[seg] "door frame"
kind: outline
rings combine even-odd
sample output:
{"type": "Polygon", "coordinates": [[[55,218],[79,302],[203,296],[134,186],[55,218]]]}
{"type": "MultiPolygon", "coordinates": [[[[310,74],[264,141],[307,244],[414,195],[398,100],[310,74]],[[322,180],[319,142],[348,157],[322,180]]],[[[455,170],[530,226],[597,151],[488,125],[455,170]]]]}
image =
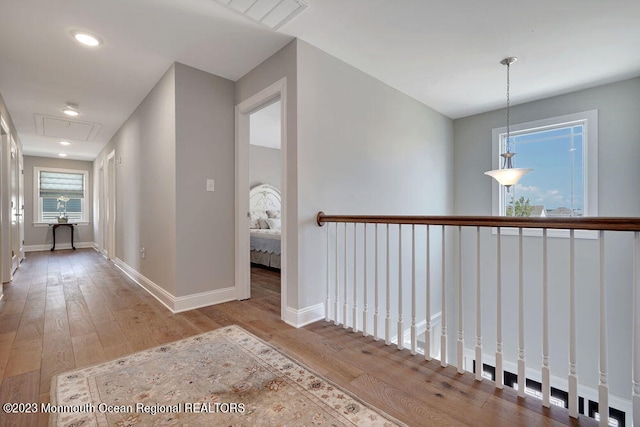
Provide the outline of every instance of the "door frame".
{"type": "Polygon", "coordinates": [[[236,236],[235,277],[236,294],[238,300],[250,298],[251,294],[250,271],[250,255],[249,230],[247,216],[249,212],[249,194],[250,188],[249,175],[250,115],[280,98],[281,118],[281,213],[282,217],[281,238],[281,319],[285,315],[287,296],[287,255],[288,193],[287,178],[288,174],[287,157],[287,113],[286,78],[283,78],[236,105],[235,110],[235,190],[236,236]]]}
{"type": "Polygon", "coordinates": [[[115,250],[116,246],[115,241],[116,231],[116,169],[115,148],[107,155],[106,170],[105,168],[106,175],[104,181],[106,197],[105,213],[106,225],[106,234],[105,236],[107,240],[106,251],[107,258],[111,260],[116,258],[115,250]]]}
{"type": "MultiPolygon", "coordinates": [[[[10,132],[4,117],[0,116],[0,234],[3,236],[10,236],[11,225],[10,224],[10,186],[9,182],[10,174],[10,144],[9,142],[10,132]]],[[[12,277],[11,270],[11,239],[6,237],[0,240],[0,282],[4,283],[11,281],[12,277]]],[[[3,292],[0,292],[1,297],[3,292]]]]}
{"type": "Polygon", "coordinates": [[[105,243],[106,229],[106,198],[107,198],[105,190],[105,163],[103,158],[100,162],[97,177],[97,198],[98,202],[97,209],[97,236],[98,240],[97,245],[98,250],[103,256],[107,257],[107,252],[105,243]]]}

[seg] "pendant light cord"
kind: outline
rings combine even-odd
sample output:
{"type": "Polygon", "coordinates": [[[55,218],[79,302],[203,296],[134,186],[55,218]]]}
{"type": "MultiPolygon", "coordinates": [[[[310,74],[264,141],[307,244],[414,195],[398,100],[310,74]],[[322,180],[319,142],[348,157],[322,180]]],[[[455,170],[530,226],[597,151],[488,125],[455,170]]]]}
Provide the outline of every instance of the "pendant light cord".
{"type": "Polygon", "coordinates": [[[507,118],[507,127],[506,152],[509,153],[510,151],[510,62],[507,62],[507,118]]]}

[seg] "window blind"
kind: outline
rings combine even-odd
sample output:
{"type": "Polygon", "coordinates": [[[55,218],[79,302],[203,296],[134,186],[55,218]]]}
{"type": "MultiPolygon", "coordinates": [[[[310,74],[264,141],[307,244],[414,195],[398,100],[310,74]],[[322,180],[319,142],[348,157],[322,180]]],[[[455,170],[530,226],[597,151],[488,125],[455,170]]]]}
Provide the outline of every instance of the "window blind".
{"type": "Polygon", "coordinates": [[[44,198],[57,198],[61,196],[65,196],[69,198],[84,198],[84,175],[81,173],[68,173],[41,171],[40,176],[39,197],[44,198]]]}

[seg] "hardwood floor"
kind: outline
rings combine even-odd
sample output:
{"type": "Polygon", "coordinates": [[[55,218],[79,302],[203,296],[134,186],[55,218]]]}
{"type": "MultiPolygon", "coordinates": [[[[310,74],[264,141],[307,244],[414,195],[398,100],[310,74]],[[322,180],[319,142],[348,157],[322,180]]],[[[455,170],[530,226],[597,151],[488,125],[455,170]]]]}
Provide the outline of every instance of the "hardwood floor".
{"type": "MultiPolygon", "coordinates": [[[[542,409],[538,400],[518,398],[513,390],[496,391],[490,382],[476,382],[471,374],[458,375],[453,367],[441,368],[438,362],[428,363],[403,351],[322,321],[296,330],[280,320],[279,274],[252,268],[252,298],[177,314],[173,314],[94,250],[31,252],[11,283],[4,286],[5,297],[0,304],[0,402],[48,402],[51,377],[58,373],[97,363],[231,324],[237,324],[370,403],[411,426],[508,426],[596,425],[594,421],[583,417],[575,422],[561,408],[542,409]]],[[[0,426],[45,426],[49,422],[46,414],[17,415],[0,413],[0,426]]]]}

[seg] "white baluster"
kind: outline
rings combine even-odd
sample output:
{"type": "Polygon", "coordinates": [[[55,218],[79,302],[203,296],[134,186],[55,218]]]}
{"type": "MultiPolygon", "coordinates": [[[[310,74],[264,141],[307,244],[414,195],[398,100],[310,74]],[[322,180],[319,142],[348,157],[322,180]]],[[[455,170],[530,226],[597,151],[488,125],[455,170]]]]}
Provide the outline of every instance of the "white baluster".
{"type": "Polygon", "coordinates": [[[399,247],[398,270],[398,313],[397,330],[398,328],[397,348],[402,351],[403,348],[404,335],[403,332],[403,318],[402,295],[402,289],[403,285],[402,276],[402,226],[400,223],[398,227],[399,237],[399,247]]]}
{"type": "Polygon", "coordinates": [[[336,285],[335,289],[334,312],[334,324],[337,325],[339,324],[338,318],[339,316],[339,265],[338,236],[338,223],[335,223],[335,279],[336,285]]]}
{"type": "Polygon", "coordinates": [[[502,340],[502,309],[501,286],[501,228],[497,226],[497,278],[496,282],[497,286],[496,291],[497,308],[496,313],[496,357],[495,378],[496,388],[502,389],[504,384],[503,363],[502,340]]]}
{"type": "Polygon", "coordinates": [[[389,229],[389,224],[386,224],[386,307],[385,330],[385,344],[390,346],[390,323],[391,319],[390,308],[390,274],[389,270],[390,264],[390,260],[389,229]]]}
{"type": "Polygon", "coordinates": [[[375,304],[374,313],[374,340],[377,341],[379,340],[378,328],[379,316],[379,277],[378,254],[378,225],[376,222],[374,231],[375,243],[374,256],[375,254],[375,260],[374,267],[375,265],[374,287],[374,306],[375,304]]]}
{"type": "Polygon", "coordinates": [[[330,316],[329,310],[330,306],[330,290],[331,292],[330,285],[330,266],[329,257],[330,259],[329,248],[330,244],[329,239],[329,224],[326,224],[326,292],[325,315],[325,321],[329,322],[330,316]]]}
{"type": "Polygon", "coordinates": [[[523,275],[523,229],[519,227],[518,243],[519,249],[518,253],[519,257],[518,294],[519,304],[519,331],[518,366],[518,396],[523,398],[525,397],[526,379],[525,362],[524,339],[524,298],[523,275]]]}
{"type": "Polygon", "coordinates": [[[431,361],[431,350],[430,346],[431,342],[431,300],[430,295],[431,283],[430,278],[431,274],[430,267],[430,229],[428,224],[426,227],[426,268],[425,272],[426,280],[426,318],[425,341],[425,351],[424,356],[427,361],[431,361]]]}
{"type": "Polygon", "coordinates": [[[547,229],[543,229],[543,259],[542,282],[542,303],[543,307],[542,320],[543,324],[542,343],[542,366],[541,370],[542,378],[542,384],[543,406],[550,407],[550,380],[549,357],[549,339],[548,316],[548,256],[547,241],[548,243],[547,229]]]}
{"type": "Polygon", "coordinates": [[[412,241],[412,255],[411,259],[412,277],[411,313],[411,354],[414,355],[416,354],[416,343],[417,339],[416,334],[417,333],[416,326],[416,289],[415,258],[415,225],[412,224],[412,241]]]}
{"type": "Polygon", "coordinates": [[[569,415],[574,418],[578,418],[578,400],[577,385],[578,383],[576,369],[576,349],[577,345],[576,328],[576,305],[575,272],[575,229],[570,229],[570,289],[569,330],[570,334],[569,343],[569,369],[568,382],[569,388],[568,393],[569,415]]]}
{"type": "Polygon", "coordinates": [[[343,325],[344,329],[348,329],[348,322],[347,318],[348,308],[348,275],[347,252],[347,223],[345,223],[344,228],[344,289],[343,320],[343,325]]]}
{"type": "Polygon", "coordinates": [[[367,281],[367,223],[364,223],[364,244],[363,261],[364,265],[363,272],[364,290],[363,299],[364,299],[363,306],[363,336],[368,336],[367,329],[368,303],[368,295],[367,290],[368,286],[367,281]]]}
{"type": "Polygon", "coordinates": [[[336,285],[335,289],[334,312],[334,324],[339,326],[339,319],[338,321],[339,313],[339,266],[338,235],[338,223],[335,223],[335,279],[336,285]]]}
{"type": "Polygon", "coordinates": [[[639,349],[640,343],[640,275],[638,269],[638,265],[640,262],[640,233],[636,231],[634,235],[633,266],[633,347],[632,354],[633,358],[632,369],[632,405],[633,424],[640,427],[640,353],[639,349]]]}
{"type": "Polygon", "coordinates": [[[482,381],[483,366],[482,349],[482,313],[481,309],[482,305],[481,298],[481,281],[480,238],[480,227],[476,226],[476,244],[477,248],[476,257],[476,276],[477,280],[476,287],[476,339],[475,354],[476,370],[475,377],[477,381],[482,381]]]}
{"type": "Polygon", "coordinates": [[[447,337],[446,314],[446,294],[445,271],[445,227],[446,226],[442,225],[442,234],[441,238],[442,248],[442,283],[441,290],[442,294],[441,319],[441,366],[446,368],[447,364],[447,337]]]}
{"type": "Polygon", "coordinates": [[[458,305],[457,309],[458,313],[458,327],[457,350],[457,372],[461,374],[464,372],[463,355],[464,344],[463,327],[463,298],[462,291],[463,293],[462,282],[462,231],[461,226],[458,226],[458,299],[458,305]]]}
{"type": "Polygon", "coordinates": [[[609,409],[608,396],[607,371],[607,336],[606,329],[607,329],[606,314],[605,279],[604,258],[605,248],[605,240],[604,231],[600,230],[599,234],[600,246],[600,273],[599,296],[600,301],[599,314],[600,318],[599,333],[599,362],[600,368],[599,385],[598,389],[599,399],[598,403],[600,419],[599,425],[602,427],[608,426],[609,409]]]}
{"type": "Polygon", "coordinates": [[[357,263],[357,223],[354,223],[353,228],[353,291],[353,300],[352,317],[352,321],[353,325],[352,330],[354,333],[358,331],[357,326],[357,263]]]}

